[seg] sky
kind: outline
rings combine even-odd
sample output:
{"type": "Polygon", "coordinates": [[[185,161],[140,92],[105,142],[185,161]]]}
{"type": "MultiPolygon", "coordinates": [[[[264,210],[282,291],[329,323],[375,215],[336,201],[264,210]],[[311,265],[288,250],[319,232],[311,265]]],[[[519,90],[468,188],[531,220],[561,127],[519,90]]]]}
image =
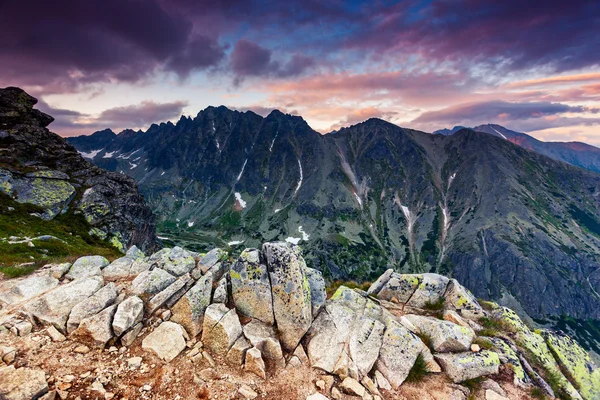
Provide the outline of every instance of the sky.
{"type": "Polygon", "coordinates": [[[181,115],[194,116],[209,105],[252,111],[265,116],[273,109],[302,116],[315,130],[326,133],[376,116],[401,126],[431,132],[437,129],[495,123],[549,141],[581,141],[600,146],[600,1],[573,0],[519,1],[447,0],[370,1],[306,0],[297,1],[209,0],[0,0],[0,87],[19,86],[39,99],[38,108],[56,118],[49,128],[62,136],[89,134],[100,129],[145,129],[153,123],[178,120],[181,115]]]}

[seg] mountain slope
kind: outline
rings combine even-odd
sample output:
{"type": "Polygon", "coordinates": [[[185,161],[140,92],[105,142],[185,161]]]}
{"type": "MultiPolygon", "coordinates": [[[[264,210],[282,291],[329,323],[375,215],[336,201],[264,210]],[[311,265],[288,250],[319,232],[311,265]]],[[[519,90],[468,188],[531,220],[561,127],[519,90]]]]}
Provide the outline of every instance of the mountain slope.
{"type": "MultiPolygon", "coordinates": [[[[499,125],[493,124],[486,124],[472,128],[473,130],[490,134],[507,140],[524,148],[563,162],[596,172],[600,172],[600,148],[595,147],[585,143],[577,142],[544,142],[524,133],[513,131],[499,125]]],[[[455,133],[460,127],[456,127],[451,130],[444,129],[433,132],[435,134],[450,135],[455,133]]]]}
{"type": "Polygon", "coordinates": [[[309,264],[324,271],[331,278],[375,279],[387,266],[403,272],[438,272],[457,276],[479,297],[497,299],[534,317],[566,315],[600,319],[600,214],[599,210],[600,176],[539,155],[487,134],[463,128],[449,137],[408,130],[375,118],[324,136],[314,131],[301,118],[274,112],[267,117],[212,107],[200,112],[196,118],[183,118],[176,124],[153,125],[148,131],[131,133],[92,150],[99,151],[92,160],[101,166],[133,176],[158,217],[161,235],[197,249],[229,245],[255,246],[264,241],[283,240],[301,244],[307,251],[309,264]]]}
{"type": "MultiPolygon", "coordinates": [[[[141,248],[151,250],[156,246],[155,224],[152,212],[145,204],[134,180],[124,175],[105,171],[83,159],[79,153],[62,138],[48,130],[46,126],[52,122],[53,118],[33,108],[37,100],[18,88],[0,89],[0,191],[7,201],[31,205],[30,209],[45,220],[72,218],[73,225],[79,223],[79,216],[83,217],[82,224],[89,226],[89,233],[113,244],[122,250],[134,244],[141,248]]],[[[16,207],[8,207],[4,212],[11,213],[16,207]]]]}

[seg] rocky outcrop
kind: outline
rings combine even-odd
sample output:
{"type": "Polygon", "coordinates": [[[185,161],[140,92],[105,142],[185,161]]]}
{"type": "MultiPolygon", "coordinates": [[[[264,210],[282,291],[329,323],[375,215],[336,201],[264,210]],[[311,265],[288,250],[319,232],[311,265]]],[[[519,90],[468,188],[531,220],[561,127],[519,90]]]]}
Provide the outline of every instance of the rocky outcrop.
{"type": "Polygon", "coordinates": [[[108,241],[123,251],[133,245],[145,250],[155,249],[156,242],[154,218],[150,209],[146,206],[134,180],[124,175],[105,171],[88,162],[70,145],[62,138],[50,132],[46,127],[53,121],[52,117],[33,108],[37,100],[18,88],[11,87],[0,90],[0,191],[19,202],[38,206],[41,210],[40,217],[49,220],[66,213],[81,214],[90,226],[90,233],[108,241]]]}
{"type": "MultiPolygon", "coordinates": [[[[495,399],[507,397],[510,389],[523,394],[535,386],[550,396],[559,395],[565,398],[591,400],[597,398],[598,370],[586,352],[568,336],[548,331],[534,332],[511,310],[492,303],[480,303],[456,281],[432,274],[410,275],[387,272],[366,292],[341,286],[327,299],[322,275],[307,268],[298,247],[285,243],[265,243],[262,250],[246,249],[232,267],[221,249],[204,256],[179,249],[165,249],[149,257],[138,254],[126,256],[150,266],[136,276],[129,268],[127,275],[105,284],[101,274],[87,274],[101,267],[84,259],[75,261],[81,276],[71,281],[65,276],[59,284],[49,284],[41,277],[53,274],[53,268],[43,268],[35,276],[0,284],[0,298],[18,287],[20,296],[0,311],[0,332],[20,340],[38,332],[46,332],[54,343],[77,343],[72,352],[83,355],[98,349],[123,353],[136,342],[141,343],[141,351],[150,354],[168,371],[168,364],[185,360],[185,368],[195,370],[201,361],[212,367],[196,371],[194,380],[204,384],[219,377],[213,369],[226,362],[230,367],[228,374],[238,370],[254,374],[255,379],[268,380],[284,371],[294,377],[295,369],[311,368],[323,378],[314,383],[323,395],[342,399],[344,394],[370,399],[399,397],[407,381],[424,374],[441,373],[457,384],[474,379],[482,383],[478,390],[480,398],[495,399]],[[247,296],[253,289],[265,294],[270,303],[263,298],[247,296]],[[217,301],[216,290],[224,292],[217,301]],[[190,266],[187,253],[195,261],[190,266]],[[480,324],[497,329],[484,329],[480,324]]],[[[0,357],[4,363],[14,364],[19,352],[29,350],[0,346],[0,357]]],[[[451,398],[463,399],[471,393],[465,386],[453,385],[444,389],[451,398]]],[[[8,393],[29,393],[26,385],[3,387],[0,379],[0,389],[8,393]]],[[[146,368],[138,356],[128,359],[128,368],[142,371],[146,368]]],[[[49,390],[39,379],[32,376],[33,390],[49,390]]],[[[93,390],[107,390],[98,380],[93,390]]],[[[0,366],[0,374],[14,372],[0,366]]]]}

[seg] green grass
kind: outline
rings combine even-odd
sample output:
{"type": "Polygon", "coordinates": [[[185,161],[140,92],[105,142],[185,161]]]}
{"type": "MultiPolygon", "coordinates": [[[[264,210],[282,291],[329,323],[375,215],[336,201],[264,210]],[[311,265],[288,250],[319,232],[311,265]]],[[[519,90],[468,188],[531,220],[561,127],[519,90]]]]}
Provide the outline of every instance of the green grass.
{"type": "Polygon", "coordinates": [[[419,354],[416,359],[414,364],[409,373],[405,381],[412,383],[417,383],[422,382],[425,377],[428,373],[427,363],[421,354],[419,354]]]}
{"type": "Polygon", "coordinates": [[[496,336],[500,333],[505,332],[510,332],[512,329],[506,322],[499,318],[495,318],[481,317],[478,322],[484,329],[478,334],[481,336],[492,336],[490,337],[496,336]]]}
{"type": "Polygon", "coordinates": [[[336,290],[341,286],[344,286],[350,289],[359,289],[365,291],[371,286],[371,282],[367,282],[359,283],[355,281],[336,280],[329,283],[326,288],[327,298],[331,297],[336,290]]]}
{"type": "Polygon", "coordinates": [[[533,387],[530,393],[530,394],[533,398],[543,400],[547,399],[547,398],[544,392],[541,388],[537,387],[533,387]]]}
{"type": "Polygon", "coordinates": [[[418,333],[417,335],[421,340],[429,349],[433,351],[432,339],[431,338],[428,334],[424,333],[418,333]]]}
{"type": "Polygon", "coordinates": [[[480,387],[483,381],[484,381],[484,377],[479,377],[477,378],[469,379],[462,382],[461,384],[466,387],[473,393],[477,391],[480,387]]]}
{"type": "Polygon", "coordinates": [[[478,337],[472,342],[475,344],[479,345],[482,350],[489,350],[493,348],[493,344],[488,340],[486,340],[480,337],[478,337]]]}
{"type": "Polygon", "coordinates": [[[441,296],[437,301],[429,301],[425,303],[424,308],[425,310],[432,311],[441,311],[444,309],[445,297],[441,296]]]}
{"type": "Polygon", "coordinates": [[[70,262],[81,256],[88,255],[100,255],[106,257],[110,260],[120,257],[121,253],[108,242],[89,235],[90,226],[82,215],[75,215],[71,212],[60,215],[50,222],[29,214],[42,211],[37,207],[30,205],[17,203],[5,194],[0,193],[0,271],[4,276],[11,278],[26,275],[47,263],[70,262]],[[34,241],[35,247],[31,247],[26,244],[9,244],[7,239],[11,236],[32,238],[42,235],[50,235],[63,240],[39,241],[34,241]]]}

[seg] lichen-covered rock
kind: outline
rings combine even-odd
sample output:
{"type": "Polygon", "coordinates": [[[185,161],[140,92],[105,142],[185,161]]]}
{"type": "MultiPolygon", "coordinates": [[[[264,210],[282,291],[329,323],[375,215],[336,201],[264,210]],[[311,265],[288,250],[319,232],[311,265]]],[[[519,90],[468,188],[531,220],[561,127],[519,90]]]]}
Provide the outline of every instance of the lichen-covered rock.
{"type": "Polygon", "coordinates": [[[429,273],[421,274],[421,280],[415,291],[410,298],[407,303],[408,306],[419,308],[423,308],[428,304],[433,304],[443,299],[445,293],[449,282],[448,278],[441,275],[429,273]]]}
{"type": "Polygon", "coordinates": [[[229,301],[229,292],[227,278],[228,277],[224,276],[218,282],[215,289],[213,296],[213,303],[220,303],[227,304],[229,301]]]}
{"type": "Polygon", "coordinates": [[[236,341],[242,334],[242,328],[235,309],[229,309],[223,304],[212,304],[205,311],[203,324],[202,341],[206,347],[218,355],[225,356],[236,341]]]}
{"type": "Polygon", "coordinates": [[[383,338],[385,329],[385,325],[377,320],[366,317],[362,318],[364,319],[356,321],[357,325],[353,331],[349,341],[349,350],[350,356],[354,363],[357,369],[358,375],[361,379],[370,372],[378,357],[383,342],[383,338]]]}
{"type": "Polygon", "coordinates": [[[273,310],[282,346],[289,351],[295,349],[301,339],[311,326],[312,320],[312,310],[310,286],[305,273],[305,262],[292,247],[289,243],[279,242],[275,243],[264,243],[263,252],[267,261],[267,266],[271,283],[271,288],[273,304],[273,310]]]}
{"type": "Polygon", "coordinates": [[[266,360],[270,360],[279,365],[284,365],[283,353],[275,331],[272,326],[267,325],[259,320],[253,320],[243,327],[244,336],[248,339],[253,346],[260,350],[266,360]]]}
{"type": "Polygon", "coordinates": [[[491,351],[484,350],[477,353],[466,352],[460,353],[453,353],[435,354],[434,357],[440,364],[445,373],[446,373],[454,383],[459,383],[469,379],[473,379],[479,377],[498,373],[500,362],[498,354],[491,351]]]}
{"type": "Polygon", "coordinates": [[[463,317],[472,320],[476,321],[480,318],[485,316],[485,313],[481,306],[473,294],[459,283],[456,279],[450,279],[445,295],[445,304],[446,308],[456,311],[463,317]]]}
{"type": "Polygon", "coordinates": [[[0,292],[0,305],[5,304],[10,304],[27,300],[55,288],[59,283],[58,279],[45,275],[31,277],[12,283],[8,281],[0,292]]]}
{"type": "Polygon", "coordinates": [[[147,304],[147,310],[150,315],[159,308],[161,307],[168,301],[174,297],[177,297],[178,292],[185,287],[188,283],[192,282],[191,276],[187,273],[178,278],[171,284],[166,288],[154,296],[147,304]]]}
{"type": "Polygon", "coordinates": [[[524,369],[518,355],[516,353],[502,338],[489,338],[494,347],[493,348],[496,353],[498,353],[500,360],[502,364],[509,364],[514,372],[513,381],[516,386],[523,388],[525,388],[529,386],[531,382],[524,369]]]}
{"type": "Polygon", "coordinates": [[[39,398],[48,392],[48,386],[45,374],[43,370],[30,368],[20,368],[16,369],[13,365],[5,368],[0,368],[0,398],[8,400],[30,400],[39,398]]]}
{"type": "Polygon", "coordinates": [[[112,323],[117,307],[116,305],[112,305],[103,310],[99,313],[83,319],[76,330],[72,332],[71,337],[81,342],[88,344],[104,347],[114,336],[112,327],[112,323]]]}
{"type": "Polygon", "coordinates": [[[198,264],[198,268],[201,270],[202,274],[206,274],[210,269],[218,263],[222,261],[226,260],[228,253],[220,248],[216,248],[211,250],[203,257],[199,260],[198,264]]]}
{"type": "Polygon", "coordinates": [[[69,270],[69,272],[64,276],[69,279],[78,279],[91,276],[97,276],[102,274],[101,270],[105,267],[109,265],[109,261],[105,257],[99,256],[84,256],[86,257],[81,257],[75,261],[69,270]]]}
{"type": "Polygon", "coordinates": [[[144,298],[149,298],[163,290],[176,280],[174,276],[159,268],[155,268],[152,270],[148,270],[141,273],[133,280],[131,287],[132,293],[144,298]]]}
{"type": "Polygon", "coordinates": [[[388,269],[381,275],[379,277],[376,281],[372,283],[367,291],[368,294],[373,296],[377,296],[379,293],[388,282],[393,274],[394,270],[390,268],[391,269],[388,269]]]}
{"type": "Polygon", "coordinates": [[[168,252],[167,252],[163,258],[157,262],[157,266],[162,269],[175,276],[181,276],[192,271],[196,265],[196,262],[191,253],[180,247],[175,247],[168,252]]]}
{"type": "Polygon", "coordinates": [[[246,249],[240,255],[239,259],[232,267],[230,271],[230,277],[233,301],[237,310],[244,315],[260,320],[269,325],[273,325],[275,320],[274,318],[271,288],[268,271],[266,265],[262,262],[260,252],[256,249],[246,249]]]}
{"type": "Polygon", "coordinates": [[[305,268],[305,273],[309,283],[310,288],[311,300],[311,308],[313,319],[317,316],[324,304],[326,300],[326,288],[325,281],[323,277],[322,272],[315,269],[309,268],[305,268]]]}
{"type": "Polygon", "coordinates": [[[134,262],[133,258],[129,256],[125,256],[118,259],[114,261],[102,270],[102,274],[105,280],[111,281],[112,280],[116,280],[128,277],[130,275],[131,267],[134,262]]]}
{"type": "Polygon", "coordinates": [[[404,382],[422,349],[423,344],[417,336],[412,333],[392,318],[388,318],[386,322],[386,329],[383,340],[378,359],[376,363],[376,368],[389,382],[395,390],[404,382]]]}
{"type": "Polygon", "coordinates": [[[25,308],[27,312],[34,316],[41,322],[48,325],[54,325],[61,333],[66,333],[66,324],[71,310],[79,303],[91,296],[103,286],[103,281],[101,277],[91,277],[87,278],[78,279],[68,284],[57,287],[31,303],[27,304],[25,308]]]}
{"type": "Polygon", "coordinates": [[[600,399],[600,370],[590,358],[589,354],[575,341],[567,335],[561,332],[555,332],[544,330],[542,334],[548,346],[563,370],[576,386],[584,400],[600,399]]]}
{"type": "Polygon", "coordinates": [[[185,349],[186,345],[186,331],[179,325],[170,321],[164,321],[156,329],[147,336],[146,336],[142,342],[142,349],[152,351],[160,358],[167,362],[171,361],[185,349]]]}
{"type": "Polygon", "coordinates": [[[200,278],[182,297],[172,308],[172,313],[171,320],[180,324],[185,328],[190,337],[194,337],[198,335],[202,329],[202,323],[205,310],[210,304],[213,279],[211,274],[207,274],[200,278]]]}
{"type": "Polygon", "coordinates": [[[144,305],[143,301],[138,296],[133,296],[126,299],[118,305],[112,324],[113,329],[115,336],[120,336],[129,329],[142,320],[144,305]]]}
{"type": "MultiPolygon", "coordinates": [[[[381,289],[377,292],[377,298],[382,300],[391,301],[395,301],[399,303],[407,303],[421,282],[422,280],[422,275],[414,274],[402,274],[392,273],[381,289]]],[[[380,281],[377,285],[381,285],[380,281]]]]}
{"type": "Polygon", "coordinates": [[[435,352],[459,352],[468,351],[475,337],[475,333],[471,328],[458,325],[451,322],[434,318],[416,315],[408,314],[404,316],[407,319],[418,329],[419,333],[425,334],[431,339],[431,343],[435,352]]]}
{"type": "Polygon", "coordinates": [[[71,310],[67,324],[67,332],[70,333],[77,329],[81,321],[98,313],[115,302],[117,296],[117,292],[114,283],[109,283],[100,289],[91,296],[78,304],[71,310]]]}

